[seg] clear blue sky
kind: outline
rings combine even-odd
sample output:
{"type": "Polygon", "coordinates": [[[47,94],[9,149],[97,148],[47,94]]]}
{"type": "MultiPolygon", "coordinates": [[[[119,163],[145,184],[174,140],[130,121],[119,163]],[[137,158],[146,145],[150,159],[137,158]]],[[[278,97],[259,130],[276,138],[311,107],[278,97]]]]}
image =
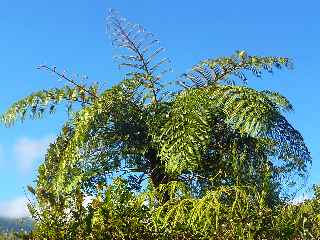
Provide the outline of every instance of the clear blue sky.
{"type": "MultiPolygon", "coordinates": [[[[166,1],[124,1],[54,0],[30,1],[0,0],[0,7],[0,74],[1,84],[0,109],[2,113],[10,104],[33,91],[63,85],[50,74],[36,70],[36,66],[44,63],[56,66],[74,73],[87,74],[92,80],[107,81],[108,86],[120,79],[117,67],[112,58],[113,51],[106,33],[105,18],[109,8],[116,9],[130,20],[141,24],[158,36],[166,48],[174,69],[170,77],[175,78],[203,58],[232,54],[234,50],[242,49],[253,55],[272,55],[287,56],[294,59],[295,67],[293,71],[276,72],[274,76],[266,75],[262,80],[253,78],[249,83],[253,87],[277,90],[289,98],[295,107],[295,112],[288,115],[289,119],[303,135],[314,158],[309,183],[320,183],[320,147],[319,107],[320,99],[319,93],[320,85],[319,72],[320,40],[320,4],[318,0],[296,1],[281,1],[277,0],[259,1],[166,1]]],[[[0,209],[9,208],[10,203],[21,203],[24,195],[24,187],[34,180],[38,164],[42,161],[44,149],[48,141],[56,135],[66,116],[61,114],[38,121],[27,121],[12,128],[0,127],[0,209]]]]}

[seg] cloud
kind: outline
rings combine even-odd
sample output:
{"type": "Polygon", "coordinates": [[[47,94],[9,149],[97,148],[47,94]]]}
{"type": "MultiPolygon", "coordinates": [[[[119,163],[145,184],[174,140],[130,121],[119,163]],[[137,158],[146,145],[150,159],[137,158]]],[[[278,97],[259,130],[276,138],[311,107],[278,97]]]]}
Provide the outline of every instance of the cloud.
{"type": "Polygon", "coordinates": [[[49,145],[49,144],[53,139],[53,137],[47,137],[40,139],[33,139],[25,137],[19,139],[13,147],[13,149],[14,157],[18,164],[18,166],[23,173],[26,173],[30,171],[34,162],[44,156],[49,145]]]}
{"type": "Polygon", "coordinates": [[[27,206],[28,201],[26,197],[19,197],[17,198],[5,201],[1,201],[0,204],[0,217],[15,218],[30,217],[27,206]]]}

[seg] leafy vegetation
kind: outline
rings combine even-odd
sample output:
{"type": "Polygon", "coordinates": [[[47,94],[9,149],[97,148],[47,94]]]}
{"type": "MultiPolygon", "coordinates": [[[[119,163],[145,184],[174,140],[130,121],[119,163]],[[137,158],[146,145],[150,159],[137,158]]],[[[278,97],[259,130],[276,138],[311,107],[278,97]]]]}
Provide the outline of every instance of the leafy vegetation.
{"type": "Polygon", "coordinates": [[[19,236],[21,236],[31,231],[32,229],[32,220],[29,218],[21,218],[17,219],[13,218],[8,218],[0,217],[0,240],[7,240],[20,239],[19,236]]]}
{"type": "Polygon", "coordinates": [[[285,113],[294,109],[289,101],[279,93],[267,90],[259,91],[248,86],[248,76],[260,77],[265,73],[292,68],[291,60],[284,57],[263,57],[250,55],[244,51],[236,51],[232,56],[203,60],[175,81],[168,81],[165,73],[170,72],[170,60],[162,57],[164,50],[153,35],[140,26],[129,22],[112,11],[108,20],[108,28],[113,45],[121,51],[118,57],[120,67],[130,68],[123,80],[109,89],[102,89],[97,85],[87,86],[57,71],[55,67],[43,66],[38,67],[52,72],[68,83],[63,87],[36,92],[12,105],[2,117],[2,121],[9,126],[28,117],[39,118],[48,113],[53,113],[59,104],[65,104],[70,114],[57,139],[50,146],[40,167],[35,187],[27,186],[34,201],[28,205],[36,226],[28,237],[32,239],[315,239],[319,238],[319,195],[299,205],[288,204],[290,189],[294,189],[307,174],[307,169],[311,162],[311,156],[300,133],[286,120],[285,113]]]}

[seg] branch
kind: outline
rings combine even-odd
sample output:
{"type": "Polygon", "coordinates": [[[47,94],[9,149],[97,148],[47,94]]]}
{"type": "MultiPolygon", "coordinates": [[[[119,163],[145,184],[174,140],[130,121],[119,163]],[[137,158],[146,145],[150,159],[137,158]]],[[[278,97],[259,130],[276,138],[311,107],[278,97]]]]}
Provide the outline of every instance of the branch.
{"type": "Polygon", "coordinates": [[[41,65],[36,68],[38,69],[44,69],[55,74],[60,78],[67,81],[68,82],[72,84],[87,93],[94,98],[97,99],[98,97],[94,92],[90,91],[81,85],[76,82],[72,79],[61,73],[56,71],[56,67],[50,67],[46,65],[41,65]]]}

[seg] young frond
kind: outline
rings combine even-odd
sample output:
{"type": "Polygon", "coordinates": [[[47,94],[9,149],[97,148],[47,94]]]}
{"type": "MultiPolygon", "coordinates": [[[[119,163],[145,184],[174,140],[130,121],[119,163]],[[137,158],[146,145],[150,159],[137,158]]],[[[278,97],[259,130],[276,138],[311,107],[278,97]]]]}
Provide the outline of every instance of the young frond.
{"type": "Polygon", "coordinates": [[[157,96],[162,88],[160,82],[161,79],[164,74],[171,70],[169,64],[170,62],[168,58],[163,58],[161,56],[165,49],[160,46],[159,40],[155,38],[153,34],[148,32],[140,25],[131,23],[126,19],[120,16],[114,11],[111,10],[109,16],[108,15],[107,28],[113,45],[120,49],[125,49],[122,55],[116,57],[119,61],[119,67],[128,67],[133,70],[127,74],[130,76],[139,74],[140,80],[143,84],[144,88],[149,92],[148,97],[152,99],[153,102],[157,102],[157,96]]]}
{"type": "Polygon", "coordinates": [[[258,77],[262,76],[263,71],[268,71],[266,72],[272,73],[275,68],[280,69],[284,67],[290,69],[292,68],[292,63],[290,59],[282,57],[268,57],[252,56],[248,55],[245,51],[238,51],[230,57],[225,57],[214,59],[209,59],[202,61],[198,64],[193,67],[190,72],[183,75],[183,79],[184,77],[194,87],[198,87],[212,85],[222,82],[235,85],[236,79],[243,83],[247,83],[247,79],[246,72],[252,72],[254,76],[258,77]]]}
{"type": "Polygon", "coordinates": [[[166,69],[169,62],[169,58],[163,58],[159,60],[159,56],[165,49],[159,45],[160,43],[158,39],[156,39],[152,33],[148,32],[141,26],[137,24],[133,24],[126,19],[122,17],[115,11],[111,10],[108,17],[107,26],[108,31],[112,41],[112,43],[115,47],[127,49],[129,53],[128,55],[121,55],[117,57],[120,61],[120,66],[124,66],[133,67],[136,71],[157,77],[156,75],[157,71],[159,73],[166,69]]]}

